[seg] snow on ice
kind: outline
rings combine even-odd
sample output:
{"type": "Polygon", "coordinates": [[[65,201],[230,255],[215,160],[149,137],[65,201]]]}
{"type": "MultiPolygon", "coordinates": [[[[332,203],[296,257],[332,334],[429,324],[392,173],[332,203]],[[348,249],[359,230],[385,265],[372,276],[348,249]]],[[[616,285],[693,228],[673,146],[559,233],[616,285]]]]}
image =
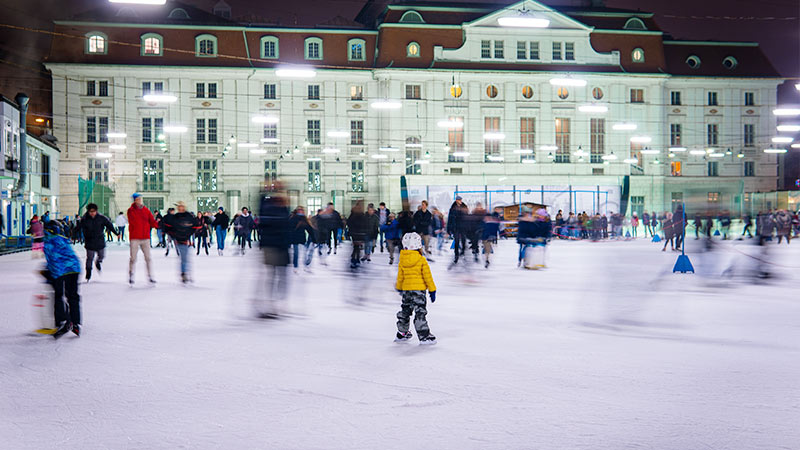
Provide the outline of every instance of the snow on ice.
{"type": "Polygon", "coordinates": [[[756,248],[741,242],[725,243],[721,261],[694,254],[698,275],[670,273],[677,254],[660,251],[659,245],[642,240],[631,242],[554,242],[548,249],[548,268],[539,272],[516,269],[516,244],[502,241],[489,271],[476,263],[469,272],[447,270],[449,256],[437,256],[432,268],[439,290],[437,302],[429,307],[429,323],[439,342],[435,347],[393,342],[399,298],[393,288],[394,273],[385,253],[376,255],[365,276],[353,282],[346,269],[349,244],[323,266],[315,259],[312,274],[293,275],[284,320],[251,319],[251,300],[258,298],[257,277],[263,268],[259,254],[193,257],[195,285],[183,287],[178,280],[178,258],[154,251],[156,287],[148,287],[140,254],[135,287],[127,286],[128,247],[110,245],[103,272],[80,286],[85,318],[82,338],[68,334],[59,340],[30,333],[40,325],[31,298],[42,287],[34,271],[40,263],[26,253],[0,257],[2,313],[0,317],[0,439],[2,448],[159,449],[191,448],[352,449],[792,449],[800,448],[800,302],[797,294],[800,246],[771,246],[770,261],[776,277],[760,285],[739,277],[723,281],[704,274],[702,269],[738,261],[738,275],[747,272],[756,248]]]}

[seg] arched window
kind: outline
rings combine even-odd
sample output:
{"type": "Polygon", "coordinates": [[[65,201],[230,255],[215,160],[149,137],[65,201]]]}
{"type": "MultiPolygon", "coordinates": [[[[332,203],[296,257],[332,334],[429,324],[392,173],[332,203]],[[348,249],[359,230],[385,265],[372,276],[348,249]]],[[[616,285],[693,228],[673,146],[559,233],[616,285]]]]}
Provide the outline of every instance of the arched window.
{"type": "Polygon", "coordinates": [[[401,17],[399,21],[401,23],[425,23],[422,17],[418,12],[412,10],[404,13],[401,17]]]}
{"type": "Polygon", "coordinates": [[[163,56],[163,39],[161,35],[154,33],[146,33],[141,36],[141,43],[140,45],[141,55],[146,56],[163,56]]]}
{"type": "Polygon", "coordinates": [[[306,60],[323,60],[323,43],[321,38],[315,37],[310,37],[305,39],[304,51],[304,55],[306,60]]]}
{"type": "Polygon", "coordinates": [[[107,45],[108,41],[107,37],[104,33],[98,32],[91,32],[86,34],[86,45],[85,52],[88,54],[107,54],[107,45]]]}
{"type": "Polygon", "coordinates": [[[169,20],[170,19],[189,19],[190,17],[186,11],[182,8],[174,8],[168,15],[169,20]]]}
{"type": "Polygon", "coordinates": [[[203,34],[196,37],[196,56],[201,57],[213,57],[217,56],[217,39],[215,36],[208,34],[203,34]]]}
{"type": "Polygon", "coordinates": [[[420,45],[416,42],[410,42],[407,46],[407,57],[420,57],[420,45]]]}
{"type": "Polygon", "coordinates": [[[641,19],[633,17],[627,20],[623,28],[627,30],[647,30],[647,27],[641,19]]]}
{"type": "Polygon", "coordinates": [[[279,59],[279,41],[278,37],[274,36],[263,36],[260,41],[261,53],[261,58],[266,59],[279,59]]]}
{"type": "Polygon", "coordinates": [[[640,48],[636,48],[632,51],[631,56],[631,58],[633,62],[637,63],[641,63],[645,61],[645,57],[644,50],[640,48]]]}
{"type": "Polygon", "coordinates": [[[355,38],[348,40],[348,60],[353,61],[366,61],[366,43],[364,39],[355,38]]]}

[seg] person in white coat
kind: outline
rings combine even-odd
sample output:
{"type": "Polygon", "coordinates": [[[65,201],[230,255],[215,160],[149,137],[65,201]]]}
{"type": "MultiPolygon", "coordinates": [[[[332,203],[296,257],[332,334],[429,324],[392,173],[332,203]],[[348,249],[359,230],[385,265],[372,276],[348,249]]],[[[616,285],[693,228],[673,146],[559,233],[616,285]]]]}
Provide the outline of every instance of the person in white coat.
{"type": "Polygon", "coordinates": [[[118,234],[117,235],[118,244],[125,241],[124,236],[125,228],[127,227],[128,221],[122,211],[116,218],[114,223],[117,229],[118,234]]]}

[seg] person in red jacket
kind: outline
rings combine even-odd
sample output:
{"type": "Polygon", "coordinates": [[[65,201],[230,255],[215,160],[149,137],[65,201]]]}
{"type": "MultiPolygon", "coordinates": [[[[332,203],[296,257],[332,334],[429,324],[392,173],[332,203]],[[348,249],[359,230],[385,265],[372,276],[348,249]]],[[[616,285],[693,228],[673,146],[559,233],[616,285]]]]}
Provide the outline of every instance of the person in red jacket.
{"type": "Polygon", "coordinates": [[[127,213],[129,225],[130,256],[129,267],[129,283],[134,284],[134,270],[138,252],[141,248],[145,260],[147,273],[150,283],[155,283],[151,270],[150,245],[151,229],[158,227],[153,214],[143,203],[142,195],[138,193],[132,194],[133,202],[127,213]]]}

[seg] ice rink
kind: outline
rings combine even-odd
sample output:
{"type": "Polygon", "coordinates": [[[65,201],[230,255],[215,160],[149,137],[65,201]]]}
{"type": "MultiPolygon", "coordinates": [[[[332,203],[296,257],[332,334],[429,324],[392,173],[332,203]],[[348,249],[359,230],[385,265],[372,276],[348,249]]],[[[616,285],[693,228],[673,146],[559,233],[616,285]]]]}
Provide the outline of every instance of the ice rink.
{"type": "Polygon", "coordinates": [[[539,272],[516,269],[516,243],[502,241],[490,269],[447,270],[449,256],[436,256],[432,269],[440,294],[427,315],[438,346],[393,342],[399,298],[393,289],[394,273],[385,253],[376,255],[363,278],[353,282],[345,268],[350,246],[345,243],[325,268],[315,259],[312,274],[292,275],[286,319],[254,320],[249,312],[262,266],[256,250],[245,256],[202,256],[193,258],[195,284],[184,288],[178,281],[178,259],[154,248],[155,287],[146,286],[141,254],[134,288],[127,285],[128,246],[110,245],[103,272],[81,287],[85,332],[80,339],[70,333],[59,340],[31,333],[40,323],[31,298],[41,287],[30,252],[0,257],[0,391],[0,448],[11,449],[596,449],[800,449],[800,244],[770,246],[769,265],[775,277],[759,285],[745,278],[761,253],[747,241],[726,241],[717,256],[691,255],[699,275],[670,273],[677,254],[641,238],[634,242],[554,242],[548,249],[548,269],[539,272]],[[734,261],[733,279],[714,278],[734,261]]]}

